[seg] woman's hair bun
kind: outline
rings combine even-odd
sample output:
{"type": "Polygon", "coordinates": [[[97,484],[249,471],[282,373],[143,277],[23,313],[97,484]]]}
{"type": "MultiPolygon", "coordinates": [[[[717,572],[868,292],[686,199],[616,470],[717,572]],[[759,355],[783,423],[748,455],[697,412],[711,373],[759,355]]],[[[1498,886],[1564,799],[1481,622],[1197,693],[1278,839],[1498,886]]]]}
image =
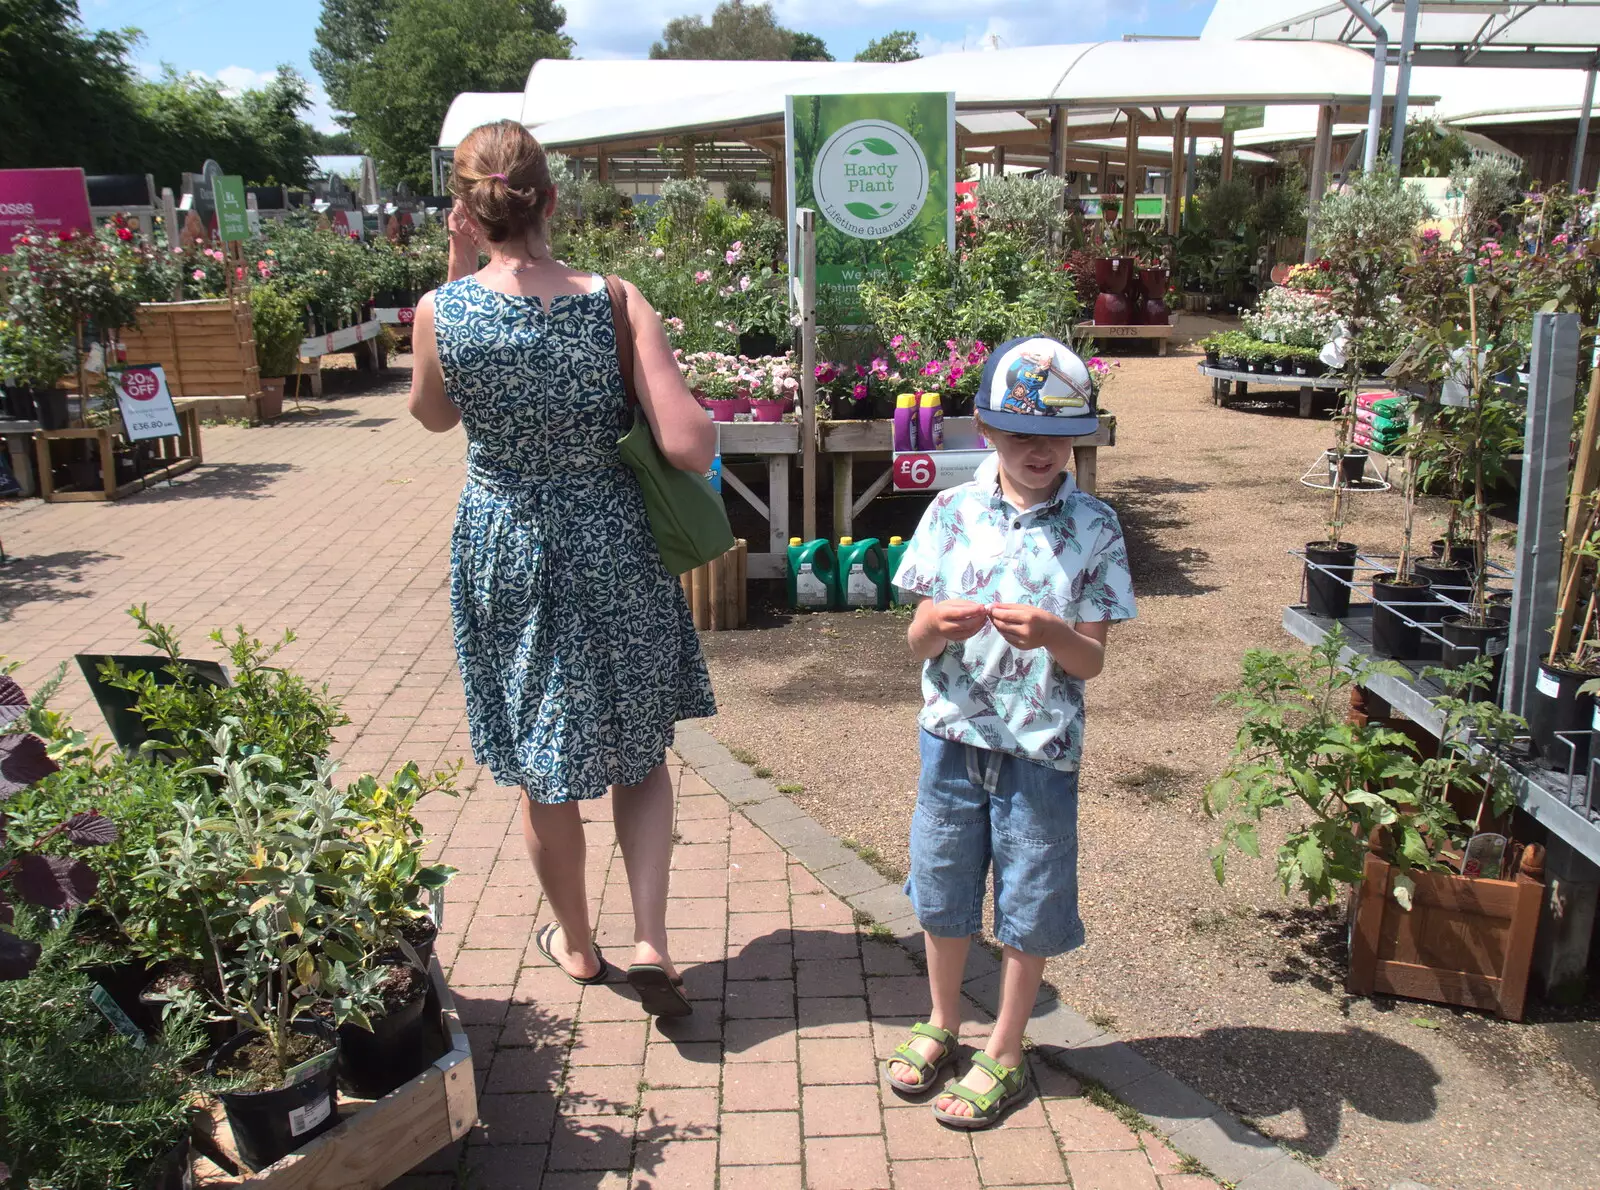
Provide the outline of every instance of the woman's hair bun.
{"type": "Polygon", "coordinates": [[[454,150],[451,192],[493,243],[522,238],[530,231],[542,231],[546,207],[554,190],[544,148],[521,124],[508,120],[484,125],[472,131],[454,150]]]}

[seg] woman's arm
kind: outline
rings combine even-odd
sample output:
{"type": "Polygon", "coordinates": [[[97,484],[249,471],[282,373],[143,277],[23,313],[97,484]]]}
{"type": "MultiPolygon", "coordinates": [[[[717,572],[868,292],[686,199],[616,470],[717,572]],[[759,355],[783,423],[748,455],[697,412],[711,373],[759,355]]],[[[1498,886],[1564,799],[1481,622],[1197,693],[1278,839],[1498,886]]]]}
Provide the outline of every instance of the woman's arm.
{"type": "Polygon", "coordinates": [[[703,472],[709,468],[716,451],[717,431],[703,408],[696,402],[685,383],[659,317],[631,282],[623,281],[635,347],[634,378],[638,398],[662,454],[671,465],[684,471],[703,472]]]}
{"type": "Polygon", "coordinates": [[[429,292],[417,303],[412,329],[413,353],[413,380],[409,404],[410,414],[430,431],[443,432],[454,428],[461,420],[460,411],[446,394],[443,374],[438,355],[434,319],[434,292],[429,292]]]}

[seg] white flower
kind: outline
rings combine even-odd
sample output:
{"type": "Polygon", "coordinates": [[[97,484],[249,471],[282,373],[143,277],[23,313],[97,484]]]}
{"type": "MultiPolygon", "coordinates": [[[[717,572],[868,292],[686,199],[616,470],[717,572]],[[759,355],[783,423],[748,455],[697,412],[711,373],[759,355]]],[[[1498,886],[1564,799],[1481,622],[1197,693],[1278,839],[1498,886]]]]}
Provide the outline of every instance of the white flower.
{"type": "Polygon", "coordinates": [[[654,252],[654,258],[657,260],[662,260],[665,256],[665,249],[657,247],[654,252]]]}

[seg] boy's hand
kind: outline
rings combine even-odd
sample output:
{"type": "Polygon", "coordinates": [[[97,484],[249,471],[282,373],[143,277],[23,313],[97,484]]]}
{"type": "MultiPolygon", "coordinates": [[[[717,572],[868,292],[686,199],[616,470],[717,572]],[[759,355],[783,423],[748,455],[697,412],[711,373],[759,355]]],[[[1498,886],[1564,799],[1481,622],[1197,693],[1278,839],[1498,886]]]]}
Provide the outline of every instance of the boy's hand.
{"type": "Polygon", "coordinates": [[[984,605],[961,599],[951,599],[934,603],[932,614],[934,628],[940,636],[949,641],[958,642],[964,641],[979,633],[988,617],[988,610],[984,605]]]}
{"type": "Polygon", "coordinates": [[[1012,603],[995,603],[989,607],[989,619],[1005,641],[1013,647],[1021,650],[1048,649],[1060,645],[1066,624],[1060,617],[1036,607],[1012,603]]]}

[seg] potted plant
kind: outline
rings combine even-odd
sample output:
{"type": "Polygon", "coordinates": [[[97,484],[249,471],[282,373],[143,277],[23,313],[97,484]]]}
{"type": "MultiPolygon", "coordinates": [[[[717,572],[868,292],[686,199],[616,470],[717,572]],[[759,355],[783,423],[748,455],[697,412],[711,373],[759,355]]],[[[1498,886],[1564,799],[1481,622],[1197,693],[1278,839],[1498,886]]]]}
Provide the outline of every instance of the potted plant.
{"type": "Polygon", "coordinates": [[[695,370],[690,376],[690,386],[705,407],[711,412],[714,421],[732,422],[739,410],[738,380],[723,365],[718,364],[708,368],[695,370]]]}
{"type": "Polygon", "coordinates": [[[1224,881],[1229,851],[1260,857],[1259,824],[1271,810],[1295,807],[1275,861],[1284,893],[1304,892],[1311,903],[1333,902],[1343,889],[1350,893],[1352,932],[1349,990],[1418,996],[1495,1009],[1514,1019],[1520,1016],[1540,889],[1524,876],[1514,887],[1522,890],[1510,911],[1498,883],[1467,874],[1466,845],[1489,818],[1504,814],[1515,801],[1512,791],[1492,781],[1494,752],[1508,745],[1523,725],[1491,702],[1462,696],[1487,681],[1487,662],[1452,671],[1429,670],[1450,692],[1435,703],[1444,712],[1445,729],[1435,756],[1421,756],[1412,737],[1381,722],[1349,715],[1352,691],[1380,673],[1403,674],[1394,662],[1341,664],[1346,641],[1337,626],[1307,653],[1254,649],[1245,654],[1241,684],[1221,698],[1244,715],[1229,767],[1206,789],[1206,813],[1223,820],[1221,839],[1210,853],[1215,876],[1224,881]],[[1396,954],[1395,938],[1429,938],[1423,957],[1396,954]],[[1476,799],[1468,824],[1451,798],[1476,799]],[[1403,925],[1390,923],[1396,914],[1415,918],[1403,925]],[[1419,962],[1431,970],[1416,978],[1419,962]],[[1455,907],[1473,905],[1465,917],[1455,907]]]}
{"type": "Polygon", "coordinates": [[[272,420],[281,415],[286,378],[298,371],[302,327],[300,315],[301,303],[297,297],[286,292],[275,282],[265,282],[251,286],[252,324],[256,347],[256,355],[262,390],[258,405],[261,421],[272,420]]]}
{"type": "Polygon", "coordinates": [[[0,378],[8,379],[7,406],[12,416],[25,420],[37,420],[43,430],[67,429],[69,422],[67,393],[56,387],[69,370],[70,340],[49,322],[35,320],[33,325],[25,324],[18,314],[0,317],[0,378]]]}

